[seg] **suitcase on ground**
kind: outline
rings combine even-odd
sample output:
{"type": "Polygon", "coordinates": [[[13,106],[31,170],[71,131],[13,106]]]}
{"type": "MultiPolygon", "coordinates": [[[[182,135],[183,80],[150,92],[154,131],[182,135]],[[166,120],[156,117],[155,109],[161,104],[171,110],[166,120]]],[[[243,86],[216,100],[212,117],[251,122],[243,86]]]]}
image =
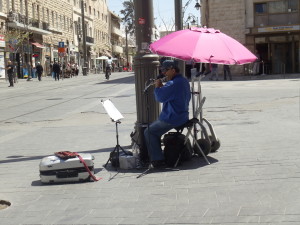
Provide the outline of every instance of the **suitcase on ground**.
{"type": "MultiPolygon", "coordinates": [[[[83,164],[78,157],[66,159],[62,159],[54,155],[52,156],[44,157],[40,163],[39,167],[40,173],[41,183],[52,183],[71,182],[86,181],[90,181],[91,177],[87,171],[83,164]]],[[[94,157],[90,154],[86,153],[79,154],[83,159],[90,170],[93,175],[94,173],[94,161],[93,163],[94,157]]]]}

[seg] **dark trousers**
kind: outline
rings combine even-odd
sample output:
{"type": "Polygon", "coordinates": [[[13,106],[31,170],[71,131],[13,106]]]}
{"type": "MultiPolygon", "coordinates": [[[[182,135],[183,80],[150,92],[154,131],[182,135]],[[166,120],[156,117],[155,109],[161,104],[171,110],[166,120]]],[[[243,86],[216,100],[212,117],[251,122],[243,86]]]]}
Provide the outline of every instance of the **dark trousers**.
{"type": "Polygon", "coordinates": [[[37,74],[38,76],[38,80],[41,81],[41,76],[43,75],[39,73],[37,74]]]}
{"type": "Polygon", "coordinates": [[[59,72],[54,72],[54,76],[55,80],[59,80],[59,72]]]}
{"type": "Polygon", "coordinates": [[[13,74],[11,73],[8,74],[8,78],[10,85],[10,86],[14,86],[13,79],[13,74]]]}
{"type": "Polygon", "coordinates": [[[228,76],[228,77],[231,81],[232,79],[232,77],[231,72],[229,68],[227,69],[228,68],[224,68],[223,73],[224,71],[224,80],[227,80],[227,74],[228,76]]]}

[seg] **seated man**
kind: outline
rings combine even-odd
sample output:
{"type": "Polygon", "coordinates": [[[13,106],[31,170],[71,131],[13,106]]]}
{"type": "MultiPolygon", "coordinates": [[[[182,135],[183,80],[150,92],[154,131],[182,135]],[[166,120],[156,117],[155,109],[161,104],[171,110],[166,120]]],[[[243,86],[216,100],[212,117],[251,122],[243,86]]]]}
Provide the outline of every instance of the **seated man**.
{"type": "Polygon", "coordinates": [[[154,93],[156,101],[163,103],[162,111],[159,116],[158,120],[154,121],[144,132],[147,147],[151,163],[153,167],[159,167],[164,166],[164,156],[162,152],[161,143],[161,136],[165,133],[174,128],[180,126],[184,124],[188,121],[189,117],[189,102],[191,98],[190,88],[188,80],[182,76],[176,62],[173,60],[165,60],[162,65],[162,73],[167,77],[167,82],[164,86],[160,79],[155,80],[155,88],[154,93]]]}

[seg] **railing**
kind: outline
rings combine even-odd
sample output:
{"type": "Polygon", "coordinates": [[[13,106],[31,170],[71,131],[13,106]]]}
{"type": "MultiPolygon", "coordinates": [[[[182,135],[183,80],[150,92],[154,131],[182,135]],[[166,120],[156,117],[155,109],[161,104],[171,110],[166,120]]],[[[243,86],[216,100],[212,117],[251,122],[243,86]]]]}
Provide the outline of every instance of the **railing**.
{"type": "Polygon", "coordinates": [[[37,28],[41,28],[41,22],[38,20],[34,20],[33,18],[32,22],[32,26],[37,28]]]}
{"type": "Polygon", "coordinates": [[[299,24],[300,17],[300,13],[298,12],[294,12],[296,13],[288,13],[276,14],[272,14],[256,15],[255,18],[254,23],[255,21],[255,27],[266,26],[270,26],[289,25],[294,25],[299,24]]]}
{"type": "Polygon", "coordinates": [[[42,23],[42,28],[45,30],[49,30],[49,23],[43,22],[42,23]]]}
{"type": "Polygon", "coordinates": [[[86,42],[93,43],[94,43],[94,38],[87,36],[86,37],[86,42]]]}

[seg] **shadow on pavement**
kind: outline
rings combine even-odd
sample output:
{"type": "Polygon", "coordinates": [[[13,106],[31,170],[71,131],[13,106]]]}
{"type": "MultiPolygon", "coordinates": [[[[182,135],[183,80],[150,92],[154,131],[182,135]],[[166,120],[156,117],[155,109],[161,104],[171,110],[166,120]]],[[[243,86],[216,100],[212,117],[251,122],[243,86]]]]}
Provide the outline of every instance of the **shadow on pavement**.
{"type": "MultiPolygon", "coordinates": [[[[15,163],[19,162],[35,160],[39,160],[43,158],[51,155],[51,153],[47,155],[43,155],[28,157],[20,155],[14,155],[5,157],[9,159],[6,160],[0,160],[0,164],[5,163],[15,163]]],[[[112,147],[99,149],[94,150],[78,151],[79,155],[81,153],[97,153],[110,152],[114,150],[115,146],[112,147]]],[[[132,146],[124,146],[124,148],[129,148],[132,146]]],[[[53,151],[53,153],[52,156],[54,153],[53,151]]]]}
{"type": "Polygon", "coordinates": [[[134,73],[129,73],[127,77],[120,78],[116,79],[114,79],[113,74],[111,75],[110,80],[105,81],[97,83],[94,83],[97,85],[105,83],[111,84],[126,83],[131,84],[135,82],[134,75],[134,73]]]}

